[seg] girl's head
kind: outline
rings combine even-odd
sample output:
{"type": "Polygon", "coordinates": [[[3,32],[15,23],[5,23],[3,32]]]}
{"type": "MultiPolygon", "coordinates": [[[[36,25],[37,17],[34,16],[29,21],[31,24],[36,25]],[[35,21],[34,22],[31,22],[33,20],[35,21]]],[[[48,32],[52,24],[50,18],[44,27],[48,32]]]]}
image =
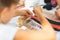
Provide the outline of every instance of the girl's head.
{"type": "Polygon", "coordinates": [[[19,0],[0,0],[0,18],[3,22],[3,19],[6,19],[8,21],[7,19],[9,19],[13,17],[15,13],[16,9],[16,5],[18,4],[19,0]]]}

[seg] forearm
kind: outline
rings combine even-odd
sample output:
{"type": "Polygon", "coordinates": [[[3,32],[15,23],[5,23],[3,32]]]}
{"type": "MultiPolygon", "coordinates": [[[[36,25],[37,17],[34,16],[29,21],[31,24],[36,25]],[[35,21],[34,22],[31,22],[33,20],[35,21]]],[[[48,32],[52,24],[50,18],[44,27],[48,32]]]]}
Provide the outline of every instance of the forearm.
{"type": "Polygon", "coordinates": [[[39,18],[39,19],[42,25],[44,26],[48,25],[46,26],[50,25],[50,24],[43,14],[43,13],[39,11],[40,12],[36,12],[36,13],[40,14],[36,16],[39,18]]]}
{"type": "Polygon", "coordinates": [[[22,30],[19,30],[16,34],[14,40],[55,40],[55,34],[51,34],[47,32],[34,30],[30,30],[26,31],[22,30]],[[47,37],[46,35],[47,33],[47,37]]]}
{"type": "Polygon", "coordinates": [[[60,0],[56,0],[58,4],[59,8],[60,6],[60,0]]]}
{"type": "Polygon", "coordinates": [[[15,15],[16,14],[15,16],[21,16],[22,11],[20,10],[16,10],[16,11],[15,15]]]}

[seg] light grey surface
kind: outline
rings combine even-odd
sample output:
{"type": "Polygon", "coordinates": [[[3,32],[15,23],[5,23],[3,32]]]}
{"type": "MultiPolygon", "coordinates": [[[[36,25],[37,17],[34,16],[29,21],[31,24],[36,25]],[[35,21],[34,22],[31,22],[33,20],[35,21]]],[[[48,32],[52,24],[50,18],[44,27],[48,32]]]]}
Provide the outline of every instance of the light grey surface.
{"type": "Polygon", "coordinates": [[[56,36],[57,40],[60,40],[60,31],[58,32],[56,32],[56,36]]]}

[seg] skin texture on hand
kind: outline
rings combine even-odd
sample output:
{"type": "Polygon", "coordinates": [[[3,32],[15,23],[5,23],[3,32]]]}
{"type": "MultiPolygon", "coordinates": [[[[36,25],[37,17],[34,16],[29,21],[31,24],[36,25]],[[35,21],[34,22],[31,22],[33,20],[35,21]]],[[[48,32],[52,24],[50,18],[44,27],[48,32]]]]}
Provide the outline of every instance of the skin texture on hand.
{"type": "Polygon", "coordinates": [[[24,6],[25,4],[25,0],[20,0],[19,4],[20,6],[24,6]]]}
{"type": "Polygon", "coordinates": [[[45,17],[44,17],[40,7],[34,7],[34,12],[37,17],[40,18],[40,21],[42,25],[42,30],[38,31],[39,30],[29,30],[25,31],[23,30],[19,30],[16,34],[14,38],[14,40],[56,40],[56,36],[55,32],[52,28],[50,24],[45,17]]]}
{"type": "Polygon", "coordinates": [[[56,0],[59,7],[60,7],[60,0],[56,0]]]}
{"type": "Polygon", "coordinates": [[[60,20],[60,9],[58,9],[59,10],[56,10],[55,14],[60,20]]]}
{"type": "Polygon", "coordinates": [[[32,13],[28,10],[16,10],[16,16],[28,16],[26,17],[32,16],[32,13]]]}

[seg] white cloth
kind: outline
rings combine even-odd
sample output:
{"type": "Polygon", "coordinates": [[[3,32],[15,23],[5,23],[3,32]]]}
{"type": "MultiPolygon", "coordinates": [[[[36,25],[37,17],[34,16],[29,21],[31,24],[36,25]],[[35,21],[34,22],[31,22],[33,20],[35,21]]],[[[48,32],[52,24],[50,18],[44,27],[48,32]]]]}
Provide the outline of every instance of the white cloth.
{"type": "Polygon", "coordinates": [[[16,33],[18,29],[15,27],[10,26],[6,25],[0,24],[0,40],[13,40],[16,33]]]}
{"type": "Polygon", "coordinates": [[[16,35],[17,30],[18,32],[18,27],[17,29],[16,24],[18,17],[14,17],[14,19],[13,17],[9,23],[4,25],[5,24],[0,24],[0,40],[13,40],[15,35],[16,35]]]}
{"type": "Polygon", "coordinates": [[[28,7],[32,7],[36,5],[37,4],[38,6],[39,0],[25,0],[25,6],[28,7]]]}
{"type": "Polygon", "coordinates": [[[44,0],[25,0],[25,7],[33,7],[34,6],[45,5],[44,0]]]}

